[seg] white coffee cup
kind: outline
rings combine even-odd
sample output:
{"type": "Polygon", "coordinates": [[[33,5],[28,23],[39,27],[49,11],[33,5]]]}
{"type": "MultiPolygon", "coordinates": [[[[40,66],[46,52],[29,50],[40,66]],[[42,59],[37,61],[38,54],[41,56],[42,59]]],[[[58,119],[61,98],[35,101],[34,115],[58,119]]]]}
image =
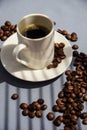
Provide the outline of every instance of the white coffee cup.
{"type": "Polygon", "coordinates": [[[18,62],[32,69],[42,69],[52,62],[52,61],[54,57],[54,24],[52,20],[47,16],[42,14],[29,14],[31,15],[24,16],[19,22],[17,26],[17,31],[18,43],[16,47],[15,47],[13,51],[13,55],[17,62],[18,62]],[[42,25],[49,29],[49,33],[47,35],[40,38],[31,38],[27,37],[22,34],[23,30],[30,25],[33,24],[42,25]]]}

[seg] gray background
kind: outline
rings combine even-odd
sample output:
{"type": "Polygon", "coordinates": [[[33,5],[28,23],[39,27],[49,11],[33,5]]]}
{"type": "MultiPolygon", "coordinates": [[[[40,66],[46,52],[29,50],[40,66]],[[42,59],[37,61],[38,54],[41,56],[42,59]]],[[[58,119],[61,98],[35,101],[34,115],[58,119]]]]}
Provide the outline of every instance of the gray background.
{"type": "MultiPolygon", "coordinates": [[[[52,105],[55,104],[55,100],[57,99],[58,92],[63,88],[63,84],[66,80],[64,74],[60,77],[56,79],[49,82],[41,83],[32,83],[19,80],[13,77],[5,71],[0,62],[0,130],[51,130],[58,130],[63,129],[63,128],[62,124],[59,128],[53,126],[52,123],[47,120],[45,116],[49,112],[47,111],[51,111],[52,105]],[[40,119],[34,118],[33,120],[28,118],[29,117],[24,117],[21,115],[21,111],[19,108],[19,104],[22,102],[30,103],[33,101],[38,99],[40,97],[44,98],[46,104],[48,104],[48,109],[43,113],[43,117],[40,119]],[[15,101],[11,100],[11,95],[16,92],[19,93],[19,99],[15,101]],[[26,89],[29,88],[33,88],[34,86],[34,89],[26,89]]],[[[28,14],[35,13],[40,13],[48,15],[52,20],[56,22],[55,30],[56,28],[65,29],[70,33],[74,31],[78,34],[78,41],[75,43],[79,45],[79,51],[87,52],[87,0],[0,0],[0,25],[4,24],[5,20],[9,20],[14,24],[18,23],[19,19],[28,14]]],[[[83,126],[79,120],[78,124],[79,130],[86,130],[87,126],[83,126]]],[[[0,47],[1,47],[3,43],[1,40],[0,43],[0,47]]],[[[85,112],[87,108],[85,104],[85,110],[84,108],[85,112]]],[[[58,113],[55,114],[58,115],[58,113]]],[[[71,65],[70,68],[71,70],[71,65]]]]}

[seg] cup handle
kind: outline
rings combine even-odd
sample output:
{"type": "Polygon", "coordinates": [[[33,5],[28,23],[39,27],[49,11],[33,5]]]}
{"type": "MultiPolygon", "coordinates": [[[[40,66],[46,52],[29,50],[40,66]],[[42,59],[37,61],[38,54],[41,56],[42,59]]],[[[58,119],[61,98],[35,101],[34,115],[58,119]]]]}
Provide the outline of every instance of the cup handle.
{"type": "Polygon", "coordinates": [[[18,44],[13,50],[13,55],[14,57],[17,61],[18,62],[28,67],[29,67],[29,63],[25,62],[27,61],[22,60],[19,58],[19,54],[22,50],[27,48],[27,46],[21,43],[22,44],[18,44]]]}

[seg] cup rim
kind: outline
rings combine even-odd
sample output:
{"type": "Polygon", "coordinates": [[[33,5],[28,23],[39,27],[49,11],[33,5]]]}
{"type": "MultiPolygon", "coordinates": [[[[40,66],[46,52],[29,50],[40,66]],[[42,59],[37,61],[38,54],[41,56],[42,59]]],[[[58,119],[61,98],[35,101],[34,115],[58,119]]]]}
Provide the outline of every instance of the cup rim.
{"type": "Polygon", "coordinates": [[[51,17],[46,16],[48,15],[37,13],[33,13],[35,14],[30,14],[26,15],[22,18],[21,19],[18,23],[17,26],[17,32],[21,37],[26,39],[27,40],[37,41],[45,39],[50,36],[53,32],[54,30],[54,22],[49,18],[51,17]],[[33,38],[35,39],[31,38],[28,38],[22,35],[19,30],[18,28],[18,24],[24,19],[30,16],[41,16],[47,18],[52,24],[52,28],[49,33],[45,36],[40,38],[33,38]]]}

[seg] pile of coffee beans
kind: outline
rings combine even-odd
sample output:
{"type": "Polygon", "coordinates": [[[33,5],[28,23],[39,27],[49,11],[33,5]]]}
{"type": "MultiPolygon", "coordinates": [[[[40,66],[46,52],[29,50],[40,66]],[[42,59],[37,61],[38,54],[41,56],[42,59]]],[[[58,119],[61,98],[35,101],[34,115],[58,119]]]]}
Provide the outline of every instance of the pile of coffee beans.
{"type": "Polygon", "coordinates": [[[16,25],[17,27],[16,23],[14,26],[10,21],[6,20],[8,21],[5,21],[4,25],[1,25],[0,28],[0,40],[3,41],[4,41],[10,36],[14,33],[16,32],[16,25]]]}
{"type": "Polygon", "coordinates": [[[54,125],[58,127],[59,126],[63,123],[65,126],[64,125],[64,130],[77,130],[76,124],[77,125],[79,119],[81,119],[83,124],[86,125],[87,125],[87,112],[83,112],[84,108],[84,102],[87,101],[87,56],[86,54],[82,52],[78,52],[77,49],[80,48],[76,44],[71,47],[75,50],[73,52],[74,60],[74,64],[73,62],[74,67],[75,67],[73,71],[69,70],[68,69],[65,73],[66,77],[66,82],[64,84],[64,88],[58,94],[58,98],[56,99],[56,103],[52,108],[53,113],[52,111],[47,114],[47,118],[48,120],[52,120],[54,125]],[[53,112],[61,112],[61,114],[54,118],[54,113],[53,112]]]}
{"type": "Polygon", "coordinates": [[[70,35],[67,30],[63,30],[59,29],[56,31],[58,32],[66,37],[68,40],[73,41],[77,41],[78,39],[78,37],[76,33],[74,32],[73,31],[70,35]]]}
{"type": "Polygon", "coordinates": [[[20,109],[22,109],[22,115],[24,116],[28,116],[30,118],[34,118],[35,117],[39,118],[42,117],[43,113],[43,111],[47,109],[47,105],[45,104],[44,103],[44,99],[40,98],[36,101],[33,101],[31,104],[23,103],[20,104],[20,109]]]}
{"type": "Polygon", "coordinates": [[[64,50],[65,44],[61,42],[62,43],[55,43],[54,46],[54,58],[52,62],[52,63],[47,66],[47,69],[54,68],[56,68],[58,65],[59,64],[63,61],[62,60],[66,58],[65,53],[64,55],[64,50]]]}

